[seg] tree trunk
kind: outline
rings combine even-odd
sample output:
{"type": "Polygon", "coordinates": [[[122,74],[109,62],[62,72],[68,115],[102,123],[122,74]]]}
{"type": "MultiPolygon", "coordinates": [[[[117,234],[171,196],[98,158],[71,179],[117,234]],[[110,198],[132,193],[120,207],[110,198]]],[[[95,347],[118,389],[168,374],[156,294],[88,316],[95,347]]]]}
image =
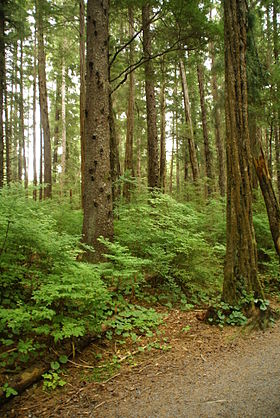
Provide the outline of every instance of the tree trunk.
{"type": "MultiPolygon", "coordinates": [[[[275,151],[275,162],[277,179],[278,195],[280,201],[280,138],[279,131],[280,113],[278,107],[274,112],[274,129],[275,151]]],[[[279,43],[278,24],[277,20],[278,8],[278,0],[273,0],[273,48],[275,65],[277,66],[279,62],[279,43]]],[[[275,90],[275,100],[279,100],[278,96],[280,91],[280,83],[276,81],[275,90]]]]}
{"type": "Polygon", "coordinates": [[[112,186],[110,174],[110,137],[109,114],[109,65],[108,61],[109,41],[108,21],[109,17],[109,0],[88,0],[87,17],[87,28],[86,99],[85,120],[86,138],[85,142],[84,193],[83,199],[84,203],[83,234],[83,239],[85,243],[94,247],[95,253],[87,251],[86,258],[90,261],[98,261],[102,259],[105,248],[97,239],[101,236],[109,239],[113,239],[113,218],[112,195],[112,186]]]}
{"type": "Polygon", "coordinates": [[[272,182],[267,165],[265,157],[263,151],[261,147],[260,148],[258,157],[254,159],[255,168],[265,203],[267,211],[270,228],[274,244],[278,257],[280,257],[280,210],[279,206],[273,187],[272,182]]]}
{"type": "Polygon", "coordinates": [[[227,228],[226,233],[227,237],[225,265],[224,269],[223,300],[231,305],[235,305],[242,300],[244,290],[248,294],[253,293],[255,297],[264,298],[262,287],[257,277],[257,251],[252,216],[252,194],[251,183],[252,161],[250,146],[248,122],[248,111],[246,63],[246,0],[225,0],[224,7],[225,65],[225,91],[226,95],[225,102],[227,149],[227,228]]]}
{"type": "Polygon", "coordinates": [[[173,188],[173,168],[174,162],[175,144],[175,117],[174,113],[176,112],[173,112],[173,124],[172,141],[171,159],[170,162],[170,170],[169,187],[169,193],[172,194],[173,188]]]}
{"type": "Polygon", "coordinates": [[[84,0],[80,0],[79,32],[80,46],[79,50],[80,56],[80,132],[81,154],[81,202],[83,208],[84,206],[83,198],[84,192],[84,176],[85,142],[85,111],[86,91],[85,68],[85,7],[84,0]]]}
{"type": "Polygon", "coordinates": [[[204,84],[204,72],[202,64],[197,65],[198,83],[199,83],[200,103],[201,107],[202,125],[203,129],[204,149],[205,164],[207,180],[207,197],[210,197],[213,191],[213,182],[212,159],[212,153],[210,147],[208,132],[207,121],[207,117],[205,101],[204,84]]]}
{"type": "Polygon", "coordinates": [[[61,76],[61,111],[62,133],[62,146],[61,167],[61,183],[60,181],[61,192],[63,192],[65,182],[66,166],[66,83],[65,76],[66,78],[65,71],[66,73],[65,64],[65,59],[63,55],[62,59],[61,76]]]}
{"type": "Polygon", "coordinates": [[[39,87],[39,96],[40,108],[41,120],[43,131],[44,155],[44,182],[45,186],[44,191],[44,198],[50,198],[52,194],[52,183],[51,160],[51,148],[50,133],[48,111],[48,99],[47,95],[46,74],[46,63],[44,43],[43,24],[43,20],[42,11],[40,6],[40,2],[37,0],[36,3],[36,8],[38,35],[38,65],[39,87]]]}
{"type": "Polygon", "coordinates": [[[218,95],[218,90],[217,79],[215,69],[215,60],[214,49],[213,44],[210,44],[211,58],[212,63],[211,67],[212,77],[212,93],[214,105],[214,116],[215,138],[216,145],[219,179],[219,188],[221,196],[225,196],[226,184],[225,156],[224,148],[224,144],[222,139],[221,130],[221,118],[220,111],[218,105],[219,98],[218,95]]]}
{"type": "Polygon", "coordinates": [[[0,5],[0,188],[3,187],[4,181],[4,135],[3,116],[4,94],[5,67],[5,38],[4,40],[5,25],[4,6],[6,2],[4,0],[1,7],[0,5]]]}
{"type": "Polygon", "coordinates": [[[9,113],[8,109],[9,103],[8,98],[7,77],[6,60],[5,63],[5,74],[4,78],[5,78],[4,84],[5,98],[4,107],[5,105],[5,136],[6,166],[6,178],[7,184],[10,184],[11,180],[11,164],[10,159],[11,137],[11,120],[9,120],[9,113]]]}
{"type": "Polygon", "coordinates": [[[109,114],[110,136],[110,162],[111,174],[112,190],[112,194],[113,204],[119,198],[120,194],[120,187],[118,183],[118,180],[120,176],[120,169],[119,150],[119,146],[116,129],[115,128],[115,117],[113,108],[113,104],[111,94],[109,97],[109,114]]]}
{"type": "Polygon", "coordinates": [[[161,63],[161,72],[162,78],[160,90],[160,184],[162,192],[165,193],[166,187],[166,118],[165,111],[166,113],[165,92],[166,85],[165,78],[165,72],[164,57],[161,63]]]}
{"type": "Polygon", "coordinates": [[[42,187],[43,181],[43,133],[41,121],[40,122],[40,160],[39,165],[40,163],[39,180],[40,187],[39,194],[39,200],[41,201],[43,197],[43,191],[42,187]]]}
{"type": "Polygon", "coordinates": [[[36,28],[35,28],[33,48],[33,52],[34,54],[33,57],[33,184],[35,188],[33,191],[33,199],[37,201],[37,192],[36,188],[38,183],[37,180],[37,166],[36,162],[37,158],[36,153],[37,146],[36,141],[37,141],[36,130],[36,113],[37,91],[37,51],[36,32],[36,28]]]}
{"type": "MultiPolygon", "coordinates": [[[[134,126],[134,105],[135,99],[134,95],[135,85],[135,79],[134,72],[129,73],[129,90],[128,99],[127,120],[126,143],[125,149],[125,153],[124,172],[130,177],[134,177],[133,156],[133,148],[134,126]]],[[[134,23],[133,8],[130,6],[128,10],[129,24],[129,38],[132,38],[134,34],[134,23]]],[[[123,189],[123,195],[126,201],[130,201],[131,188],[131,184],[125,181],[123,189]]],[[[133,66],[134,60],[134,45],[132,41],[129,47],[129,64],[133,66]]]]}
{"type": "Polygon", "coordinates": [[[150,28],[150,13],[151,7],[146,3],[142,8],[143,41],[143,53],[146,61],[144,66],[145,72],[145,84],[146,100],[147,122],[147,132],[148,154],[148,187],[152,189],[159,188],[160,186],[159,171],[159,156],[157,131],[156,118],[157,120],[156,109],[156,102],[155,98],[153,66],[150,58],[152,54],[152,48],[151,44],[152,38],[150,28]]]}
{"type": "Polygon", "coordinates": [[[61,105],[61,80],[59,76],[60,75],[57,75],[56,80],[56,89],[55,110],[55,114],[54,133],[53,154],[53,182],[54,184],[57,180],[58,174],[58,149],[60,141],[60,127],[61,105]]]}
{"type": "Polygon", "coordinates": [[[20,47],[21,51],[20,56],[20,130],[19,163],[19,179],[21,183],[23,172],[24,174],[24,187],[27,188],[28,186],[28,174],[27,170],[26,151],[25,135],[24,112],[24,102],[23,83],[24,85],[23,78],[23,40],[21,37],[20,47]]]}
{"type": "Polygon", "coordinates": [[[190,159],[191,166],[193,177],[193,181],[197,183],[199,172],[198,165],[195,146],[193,129],[190,106],[188,90],[185,68],[182,58],[179,60],[180,66],[180,71],[182,84],[182,88],[184,100],[185,119],[188,127],[188,139],[190,159]]]}

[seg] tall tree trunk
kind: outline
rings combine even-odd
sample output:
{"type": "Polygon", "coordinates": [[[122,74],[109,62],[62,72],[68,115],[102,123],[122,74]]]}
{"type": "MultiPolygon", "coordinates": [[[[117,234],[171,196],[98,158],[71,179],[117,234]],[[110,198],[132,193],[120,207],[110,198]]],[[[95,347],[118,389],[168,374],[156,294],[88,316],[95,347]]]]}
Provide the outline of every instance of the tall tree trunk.
{"type": "Polygon", "coordinates": [[[65,59],[63,55],[62,59],[61,76],[62,81],[61,82],[61,110],[62,132],[62,146],[61,167],[61,192],[63,192],[65,180],[66,168],[66,80],[66,76],[65,71],[66,73],[65,64],[65,59]]]}
{"type": "Polygon", "coordinates": [[[166,189],[166,113],[165,90],[166,86],[165,77],[165,68],[164,57],[161,62],[161,72],[162,78],[160,90],[160,184],[162,192],[164,193],[166,189]]]}
{"type": "Polygon", "coordinates": [[[85,7],[84,0],[80,0],[79,30],[79,34],[80,46],[79,50],[80,58],[80,132],[81,154],[81,202],[83,208],[84,206],[83,200],[84,190],[84,176],[85,142],[85,113],[86,91],[85,68],[85,7]]]}
{"type": "Polygon", "coordinates": [[[36,131],[37,126],[36,123],[36,113],[37,91],[37,52],[36,31],[36,27],[35,29],[33,45],[33,100],[33,184],[35,188],[33,191],[33,199],[37,201],[37,190],[36,188],[38,183],[37,180],[37,158],[36,154],[37,146],[36,140],[37,142],[36,131]]]}
{"type": "Polygon", "coordinates": [[[176,115],[176,122],[175,120],[176,126],[176,190],[177,194],[179,193],[180,189],[180,169],[179,152],[179,141],[178,130],[178,126],[177,113],[176,115]]]}
{"type": "Polygon", "coordinates": [[[3,116],[4,94],[5,67],[5,41],[4,37],[5,27],[5,23],[4,8],[6,1],[3,1],[0,7],[0,188],[3,187],[4,181],[4,135],[3,116]]]}
{"type": "Polygon", "coordinates": [[[226,178],[225,161],[225,157],[224,144],[222,139],[221,130],[221,119],[220,110],[218,106],[219,97],[218,96],[218,87],[215,66],[215,56],[213,44],[210,44],[211,58],[212,63],[211,67],[212,77],[212,93],[214,105],[214,116],[215,138],[217,154],[217,158],[219,178],[219,188],[221,196],[225,196],[226,186],[226,178]]]}
{"type": "Polygon", "coordinates": [[[188,90],[185,67],[182,57],[179,61],[180,65],[180,71],[182,84],[182,88],[184,100],[184,106],[186,123],[188,127],[188,139],[190,159],[191,166],[193,178],[194,182],[197,182],[199,173],[199,171],[196,153],[194,138],[193,128],[191,114],[190,104],[188,90]]]}
{"type": "Polygon", "coordinates": [[[152,44],[151,46],[152,38],[150,28],[150,13],[151,7],[146,3],[142,8],[143,41],[143,52],[145,60],[145,84],[146,100],[147,122],[148,162],[148,186],[152,189],[160,187],[159,170],[159,156],[158,143],[156,119],[156,102],[155,98],[153,66],[152,61],[149,59],[152,55],[152,44]]]}
{"type": "Polygon", "coordinates": [[[246,64],[246,0],[224,0],[224,7],[225,64],[225,91],[226,95],[225,102],[227,150],[227,228],[226,232],[227,238],[223,290],[223,300],[233,306],[242,300],[244,290],[249,294],[253,293],[255,297],[264,297],[262,288],[257,275],[257,251],[252,216],[252,192],[251,183],[252,161],[250,145],[248,122],[248,110],[246,64]]]}
{"type": "Polygon", "coordinates": [[[44,182],[45,186],[44,191],[44,198],[50,198],[52,194],[52,183],[51,160],[51,148],[50,133],[48,111],[48,99],[47,95],[46,74],[46,63],[44,43],[43,22],[42,9],[41,11],[40,2],[37,0],[36,3],[37,24],[38,32],[38,65],[39,87],[39,95],[40,109],[41,119],[43,131],[44,155],[44,182]]]}
{"type": "Polygon", "coordinates": [[[21,51],[20,58],[20,136],[19,159],[20,168],[19,173],[19,179],[21,182],[23,172],[24,174],[24,186],[27,190],[28,184],[28,174],[27,170],[26,151],[25,134],[24,111],[24,97],[23,87],[24,83],[23,78],[23,40],[21,37],[20,47],[21,51]]]}
{"type": "Polygon", "coordinates": [[[112,185],[110,175],[110,137],[109,114],[109,64],[108,60],[109,42],[108,22],[109,18],[109,0],[88,0],[87,17],[87,32],[86,93],[85,126],[86,132],[84,178],[84,196],[83,241],[94,247],[95,253],[87,252],[86,256],[89,261],[98,261],[102,259],[105,248],[97,239],[101,236],[109,239],[113,239],[113,218],[112,195],[112,185]]]}
{"type": "MultiPolygon", "coordinates": [[[[127,120],[126,143],[125,149],[125,153],[124,172],[128,174],[130,177],[134,177],[133,154],[133,148],[134,126],[134,105],[135,99],[134,95],[135,85],[135,79],[134,72],[129,73],[129,90],[128,99],[127,120]]],[[[134,22],[133,9],[131,6],[128,8],[129,26],[129,37],[132,38],[134,34],[134,22]]],[[[123,195],[126,201],[130,201],[131,188],[131,184],[125,181],[123,189],[123,195]]],[[[131,66],[134,62],[134,45],[132,41],[129,47],[129,62],[131,66]]]]}
{"type": "Polygon", "coordinates": [[[61,79],[59,75],[57,75],[56,80],[56,89],[55,110],[55,116],[54,133],[53,154],[53,180],[54,184],[57,180],[58,174],[58,150],[60,142],[60,129],[61,107],[61,79]]]}
{"type": "Polygon", "coordinates": [[[5,100],[4,104],[5,108],[5,135],[6,165],[6,178],[7,184],[10,184],[11,180],[11,163],[10,159],[11,137],[11,121],[9,118],[9,108],[8,110],[9,105],[8,94],[7,81],[7,77],[6,60],[5,63],[5,79],[4,83],[5,96],[5,100]]]}
{"type": "Polygon", "coordinates": [[[202,125],[203,129],[204,149],[205,164],[207,180],[207,196],[210,197],[213,191],[213,182],[212,159],[212,153],[210,147],[207,122],[207,117],[205,101],[204,84],[204,72],[202,64],[197,65],[198,83],[199,83],[200,103],[201,107],[202,125]]]}
{"type": "MultiPolygon", "coordinates": [[[[278,198],[280,201],[280,137],[279,133],[280,117],[280,113],[278,107],[274,111],[274,129],[275,151],[275,160],[277,180],[278,192],[278,198]]],[[[278,0],[273,0],[273,48],[275,65],[277,66],[279,62],[279,41],[278,24],[277,20],[278,10],[278,0]]],[[[278,96],[280,91],[280,83],[276,81],[275,90],[275,98],[279,104],[279,100],[278,96]]]]}

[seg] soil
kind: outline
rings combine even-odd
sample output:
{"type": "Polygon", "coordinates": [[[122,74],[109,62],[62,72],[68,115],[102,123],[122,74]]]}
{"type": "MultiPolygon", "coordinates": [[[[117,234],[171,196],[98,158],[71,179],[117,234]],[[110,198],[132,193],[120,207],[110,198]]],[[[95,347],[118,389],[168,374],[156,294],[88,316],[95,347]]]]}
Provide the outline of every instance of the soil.
{"type": "Polygon", "coordinates": [[[68,382],[63,388],[50,392],[43,391],[41,383],[26,390],[24,394],[16,397],[3,407],[0,413],[0,417],[26,417],[30,418],[53,417],[124,417],[209,417],[263,417],[267,418],[280,417],[280,323],[265,331],[253,331],[249,333],[240,328],[211,326],[202,321],[203,311],[184,312],[171,310],[160,329],[163,333],[157,339],[157,343],[151,344],[151,340],[139,338],[137,342],[120,346],[113,342],[95,342],[89,346],[69,364],[63,373],[63,378],[68,382]],[[110,366],[109,375],[104,377],[105,381],[101,382],[92,381],[99,366],[93,368],[92,364],[96,364],[96,353],[101,353],[110,366]],[[117,369],[114,359],[118,358],[121,368],[117,369]],[[138,351],[137,346],[145,346],[144,352],[138,351]]]}

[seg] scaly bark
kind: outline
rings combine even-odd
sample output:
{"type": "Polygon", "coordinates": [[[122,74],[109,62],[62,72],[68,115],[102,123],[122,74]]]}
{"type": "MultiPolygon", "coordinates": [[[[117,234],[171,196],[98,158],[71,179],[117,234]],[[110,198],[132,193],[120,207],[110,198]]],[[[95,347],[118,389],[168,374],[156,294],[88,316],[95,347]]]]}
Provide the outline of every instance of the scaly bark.
{"type": "Polygon", "coordinates": [[[108,22],[109,18],[109,0],[89,0],[87,10],[87,49],[86,72],[86,92],[85,127],[86,131],[85,150],[84,183],[84,196],[83,241],[94,247],[94,253],[88,251],[86,255],[88,261],[95,262],[101,260],[105,249],[98,239],[101,236],[109,239],[113,239],[113,221],[112,188],[110,169],[110,137],[109,114],[109,64],[108,60],[109,40],[108,22]]]}
{"type": "Polygon", "coordinates": [[[84,176],[85,142],[85,111],[86,91],[85,68],[85,7],[84,0],[80,0],[79,26],[79,36],[80,46],[79,50],[80,60],[80,132],[81,154],[81,202],[83,208],[84,206],[83,200],[84,190],[84,176]]]}

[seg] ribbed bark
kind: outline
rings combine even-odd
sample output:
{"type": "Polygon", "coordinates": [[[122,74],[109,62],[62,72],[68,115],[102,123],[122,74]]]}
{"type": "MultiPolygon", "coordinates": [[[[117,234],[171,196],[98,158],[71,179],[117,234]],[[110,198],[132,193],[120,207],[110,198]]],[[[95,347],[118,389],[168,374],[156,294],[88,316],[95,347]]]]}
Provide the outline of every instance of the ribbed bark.
{"type": "Polygon", "coordinates": [[[197,182],[199,173],[199,171],[196,153],[194,138],[193,127],[192,122],[190,105],[186,75],[185,67],[182,59],[179,60],[183,94],[184,102],[185,118],[188,128],[188,141],[189,149],[190,161],[192,172],[194,182],[197,182]]]}
{"type": "Polygon", "coordinates": [[[46,63],[44,43],[43,22],[42,9],[41,11],[40,2],[37,0],[36,3],[36,14],[38,33],[38,65],[39,87],[39,96],[40,108],[41,120],[43,131],[44,157],[44,182],[45,186],[44,191],[44,198],[50,198],[52,194],[52,183],[51,160],[51,148],[50,133],[48,111],[48,101],[46,79],[46,63]]]}
{"type": "Polygon", "coordinates": [[[145,60],[145,84],[146,100],[147,122],[147,132],[148,154],[148,185],[151,189],[160,188],[159,167],[159,152],[156,121],[157,117],[154,84],[153,64],[150,58],[152,54],[152,44],[151,46],[152,38],[150,28],[150,13],[151,7],[146,3],[142,8],[143,41],[143,52],[145,60]]]}
{"type": "Polygon", "coordinates": [[[211,152],[209,139],[207,121],[207,115],[205,102],[204,83],[204,72],[202,64],[197,65],[198,83],[199,83],[200,103],[201,107],[202,125],[203,130],[204,150],[205,164],[205,168],[207,179],[207,196],[210,197],[213,191],[213,181],[212,158],[212,152],[211,152]]]}
{"type": "Polygon", "coordinates": [[[84,190],[84,166],[85,152],[84,147],[85,149],[85,110],[86,92],[85,69],[85,7],[84,0],[80,0],[79,26],[79,31],[80,31],[79,35],[80,45],[79,51],[80,59],[80,132],[81,154],[81,202],[83,208],[84,206],[83,200],[84,190]]]}
{"type": "MultiPolygon", "coordinates": [[[[129,92],[128,97],[127,120],[126,142],[125,149],[125,155],[124,170],[130,177],[134,177],[133,152],[134,123],[134,105],[135,99],[134,95],[135,85],[135,79],[134,72],[129,73],[129,92]]],[[[129,26],[129,37],[132,38],[134,34],[134,21],[133,10],[131,6],[128,10],[129,26]]],[[[123,195],[127,202],[130,200],[131,188],[131,183],[125,182],[123,189],[123,195]]],[[[129,63],[131,66],[134,62],[134,45],[132,41],[129,47],[129,63]]]]}
{"type": "Polygon", "coordinates": [[[84,242],[94,247],[95,253],[87,252],[86,256],[89,261],[101,261],[105,247],[97,240],[101,235],[109,239],[113,239],[113,218],[112,195],[112,186],[110,172],[110,137],[109,114],[109,65],[108,61],[109,35],[108,31],[109,9],[109,0],[89,0],[87,11],[87,48],[86,71],[86,94],[85,125],[86,133],[85,142],[84,193],[83,200],[84,204],[83,237],[84,242]]]}
{"type": "Polygon", "coordinates": [[[240,301],[243,296],[242,292],[253,293],[255,297],[264,297],[262,288],[257,275],[257,251],[252,216],[252,189],[251,184],[252,160],[250,146],[248,122],[248,110],[246,64],[246,0],[224,0],[224,7],[225,64],[225,105],[227,149],[227,231],[226,256],[224,269],[223,300],[233,306],[240,301]]]}

